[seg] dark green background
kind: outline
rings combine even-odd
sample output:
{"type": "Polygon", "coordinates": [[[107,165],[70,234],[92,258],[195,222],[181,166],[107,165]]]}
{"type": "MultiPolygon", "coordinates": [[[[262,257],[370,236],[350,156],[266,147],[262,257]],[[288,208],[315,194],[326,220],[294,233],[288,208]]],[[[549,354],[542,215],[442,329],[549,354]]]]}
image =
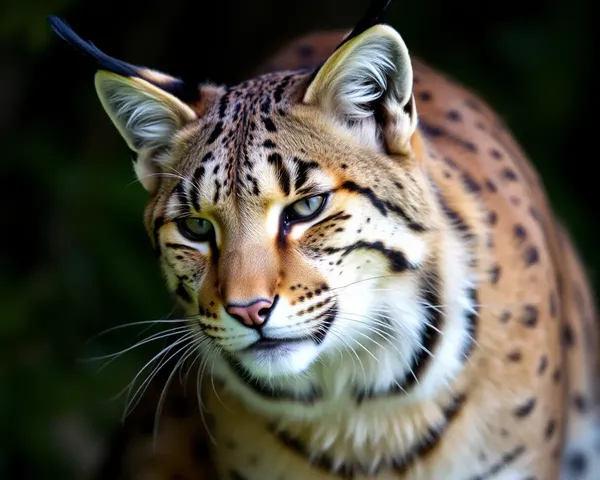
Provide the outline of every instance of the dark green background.
{"type": "MultiPolygon", "coordinates": [[[[0,5],[0,95],[2,240],[0,351],[0,478],[82,478],[103,452],[103,441],[116,424],[123,401],[110,401],[153,350],[133,352],[98,374],[100,364],[80,362],[83,357],[112,352],[132,343],[140,329],[125,329],[84,345],[94,335],[116,324],[166,317],[171,307],[142,223],[145,192],[134,180],[130,154],[96,100],[91,71],[75,54],[52,35],[46,23],[46,14],[63,15],[80,34],[114,56],[175,74],[220,82],[238,81],[281,42],[314,29],[348,27],[361,15],[365,2],[321,0],[286,1],[260,0],[205,2],[198,0],[155,2],[136,0],[18,0],[0,5]]],[[[596,241],[597,125],[591,113],[598,110],[595,89],[591,1],[577,0],[562,1],[397,0],[389,20],[399,30],[412,51],[481,93],[506,120],[542,174],[557,212],[572,229],[593,279],[600,264],[596,241]]]]}

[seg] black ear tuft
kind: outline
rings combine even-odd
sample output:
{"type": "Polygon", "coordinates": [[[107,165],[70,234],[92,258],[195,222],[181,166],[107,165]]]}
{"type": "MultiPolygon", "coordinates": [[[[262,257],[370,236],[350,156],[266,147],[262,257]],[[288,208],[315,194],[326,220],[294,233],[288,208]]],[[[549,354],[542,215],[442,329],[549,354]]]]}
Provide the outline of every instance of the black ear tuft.
{"type": "Polygon", "coordinates": [[[53,31],[63,40],[90,59],[94,61],[96,65],[104,69],[120,75],[131,77],[140,77],[137,67],[107,55],[90,42],[84,40],[73,31],[66,21],[60,18],[51,15],[48,20],[53,31]]]}
{"type": "Polygon", "coordinates": [[[95,68],[99,68],[124,76],[141,78],[151,83],[187,103],[192,103],[198,100],[200,93],[196,82],[185,81],[181,79],[173,77],[168,78],[167,76],[158,81],[155,76],[149,75],[149,69],[131,64],[107,55],[90,42],[84,40],[78,35],[73,30],[66,21],[55,16],[50,16],[48,20],[53,31],[63,40],[89,59],[93,61],[95,68]]]}
{"type": "Polygon", "coordinates": [[[336,49],[338,49],[348,41],[374,26],[380,24],[385,23],[385,15],[390,5],[394,0],[371,0],[371,1],[365,13],[361,19],[356,25],[352,31],[336,49]]]}

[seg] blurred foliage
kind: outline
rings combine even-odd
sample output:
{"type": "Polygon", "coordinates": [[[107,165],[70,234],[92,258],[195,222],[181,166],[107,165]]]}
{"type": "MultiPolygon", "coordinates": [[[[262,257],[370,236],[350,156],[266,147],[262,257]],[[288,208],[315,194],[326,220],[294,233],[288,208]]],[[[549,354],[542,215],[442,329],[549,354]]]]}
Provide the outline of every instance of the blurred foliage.
{"type": "MultiPolygon", "coordinates": [[[[99,363],[80,362],[82,358],[114,352],[134,342],[141,328],[126,328],[87,342],[98,333],[119,324],[167,317],[171,306],[141,221],[146,193],[134,181],[130,155],[96,101],[90,69],[50,34],[45,15],[63,15],[83,35],[114,56],[183,76],[225,82],[240,81],[254,65],[286,40],[307,31],[350,26],[361,14],[365,1],[304,0],[286,2],[285,11],[276,0],[213,2],[120,0],[26,0],[0,5],[0,124],[4,153],[1,165],[4,246],[0,276],[2,316],[0,323],[0,443],[0,478],[83,478],[100,458],[107,434],[114,429],[123,408],[123,400],[110,401],[158,346],[130,352],[98,374],[99,363]]],[[[600,261],[596,240],[597,205],[594,176],[586,174],[585,145],[595,139],[589,119],[594,111],[591,67],[595,46],[591,40],[591,0],[549,1],[508,0],[491,5],[475,0],[396,2],[388,20],[399,29],[412,51],[482,94],[506,120],[541,172],[558,215],[563,218],[573,233],[594,280],[600,261]]]]}

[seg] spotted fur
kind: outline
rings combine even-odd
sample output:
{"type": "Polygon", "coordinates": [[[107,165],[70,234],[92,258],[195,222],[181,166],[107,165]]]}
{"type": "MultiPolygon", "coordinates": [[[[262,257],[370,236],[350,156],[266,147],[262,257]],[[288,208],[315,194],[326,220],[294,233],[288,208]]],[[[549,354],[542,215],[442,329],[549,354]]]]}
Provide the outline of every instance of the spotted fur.
{"type": "Polygon", "coordinates": [[[353,34],[335,51],[346,33],[315,34],[287,45],[253,78],[237,86],[200,85],[195,96],[178,97],[168,85],[180,85],[174,80],[138,69],[135,76],[101,72],[96,83],[105,108],[138,157],[136,168],[150,194],[145,220],[169,287],[188,316],[195,347],[203,360],[196,367],[201,384],[172,382],[154,444],[152,438],[158,393],[151,389],[129,419],[101,478],[275,480],[314,479],[592,479],[600,471],[597,376],[597,322],[589,284],[566,231],[555,219],[535,170],[498,116],[476,95],[414,58],[405,62],[401,48],[390,54],[399,38],[391,28],[378,25],[353,34]],[[299,200],[324,193],[328,196],[320,213],[305,223],[283,222],[284,209],[299,200]],[[228,312],[228,306],[250,304],[260,298],[271,303],[263,328],[250,327],[228,312]],[[215,226],[215,236],[204,242],[192,242],[180,231],[181,218],[208,218],[215,226]],[[379,63],[368,57],[370,42],[382,48],[379,63]],[[270,339],[262,349],[248,349],[262,338],[270,339]],[[356,71],[374,81],[356,84],[356,71]],[[202,401],[202,416],[197,411],[196,386],[202,401]],[[110,94],[115,88],[121,93],[117,103],[110,94]],[[403,86],[390,94],[390,84],[403,86]]]}

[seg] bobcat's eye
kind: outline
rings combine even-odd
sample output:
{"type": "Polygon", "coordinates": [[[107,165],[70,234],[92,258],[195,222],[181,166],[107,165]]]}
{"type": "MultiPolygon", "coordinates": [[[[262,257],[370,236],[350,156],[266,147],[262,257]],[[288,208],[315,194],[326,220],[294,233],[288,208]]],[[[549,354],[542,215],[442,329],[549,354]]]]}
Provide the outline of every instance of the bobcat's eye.
{"type": "Polygon", "coordinates": [[[199,218],[184,218],[177,221],[177,226],[181,234],[191,241],[200,242],[206,242],[211,238],[214,232],[213,226],[211,222],[205,219],[199,218]]]}
{"type": "Polygon", "coordinates": [[[309,220],[318,214],[322,209],[325,204],[326,196],[324,195],[318,195],[306,198],[298,201],[288,207],[287,212],[287,220],[290,222],[306,220],[309,220]]]}

